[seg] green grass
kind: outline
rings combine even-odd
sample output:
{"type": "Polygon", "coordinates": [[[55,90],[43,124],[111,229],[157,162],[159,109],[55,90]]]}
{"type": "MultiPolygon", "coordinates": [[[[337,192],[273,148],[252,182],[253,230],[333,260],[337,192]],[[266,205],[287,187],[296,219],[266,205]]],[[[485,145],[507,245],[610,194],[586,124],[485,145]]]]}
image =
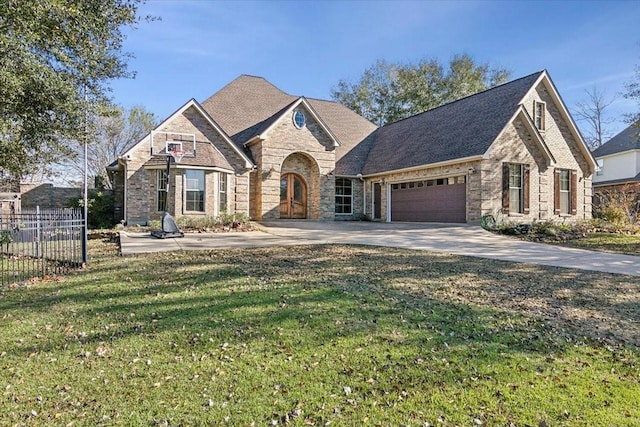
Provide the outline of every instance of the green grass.
{"type": "Polygon", "coordinates": [[[0,425],[338,425],[537,426],[543,422],[550,426],[633,426],[640,418],[640,282],[638,278],[382,248],[329,246],[167,253],[117,258],[114,246],[91,240],[91,266],[60,281],[41,281],[29,286],[0,288],[0,425]]]}
{"type": "Polygon", "coordinates": [[[604,233],[592,233],[581,238],[567,241],[567,245],[570,246],[585,249],[610,252],[620,253],[632,255],[640,255],[640,234],[626,234],[604,233]]]}

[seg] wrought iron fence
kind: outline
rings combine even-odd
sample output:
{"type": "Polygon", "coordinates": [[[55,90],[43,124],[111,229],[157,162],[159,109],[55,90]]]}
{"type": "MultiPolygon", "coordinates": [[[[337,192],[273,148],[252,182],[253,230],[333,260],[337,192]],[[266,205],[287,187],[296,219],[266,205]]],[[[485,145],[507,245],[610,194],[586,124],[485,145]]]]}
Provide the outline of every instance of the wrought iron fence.
{"type": "Polygon", "coordinates": [[[84,235],[84,222],[82,209],[58,209],[46,210],[37,208],[32,211],[23,211],[19,213],[0,213],[0,261],[1,265],[0,276],[2,285],[21,283],[36,277],[63,274],[75,268],[81,267],[86,257],[86,249],[84,235]]]}

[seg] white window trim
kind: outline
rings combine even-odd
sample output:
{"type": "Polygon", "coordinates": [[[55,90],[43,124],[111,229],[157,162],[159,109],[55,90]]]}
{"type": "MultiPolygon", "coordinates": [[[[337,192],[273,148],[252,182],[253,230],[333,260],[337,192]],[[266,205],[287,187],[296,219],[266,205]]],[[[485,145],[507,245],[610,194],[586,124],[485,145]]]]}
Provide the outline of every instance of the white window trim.
{"type": "Polygon", "coordinates": [[[560,200],[560,204],[559,208],[560,210],[559,215],[564,216],[571,215],[572,207],[571,202],[572,204],[572,200],[571,193],[572,195],[571,180],[571,170],[567,169],[561,169],[560,171],[559,184],[559,188],[558,188],[560,200]],[[567,196],[567,201],[566,205],[568,210],[565,212],[562,211],[562,199],[564,194],[566,198],[567,196]],[[566,174],[567,182],[567,190],[562,189],[563,174],[566,174]]]}
{"type": "Polygon", "coordinates": [[[215,186],[216,184],[216,210],[218,215],[219,215],[226,211],[229,214],[229,196],[230,174],[222,172],[218,172],[216,181],[215,186]],[[225,190],[224,194],[226,194],[226,208],[224,212],[221,208],[221,190],[220,192],[221,186],[220,182],[223,175],[226,178],[225,183],[225,190]]]}
{"type": "MultiPolygon", "coordinates": [[[[337,215],[346,216],[353,215],[354,209],[353,210],[354,194],[354,184],[353,179],[345,178],[339,178],[350,181],[351,185],[351,195],[347,196],[350,198],[350,212],[348,213],[336,213],[335,210],[335,197],[334,200],[334,214],[337,215]]],[[[344,195],[341,196],[344,197],[344,195]]]]}
{"type": "Polygon", "coordinates": [[[543,132],[546,130],[546,115],[547,111],[546,106],[546,102],[534,100],[533,113],[533,120],[534,124],[538,130],[538,131],[543,132]],[[541,125],[542,126],[538,127],[537,122],[537,113],[539,104],[541,107],[542,105],[540,121],[541,119],[541,125]]]}
{"type": "Polygon", "coordinates": [[[509,205],[509,214],[524,214],[524,165],[519,163],[511,163],[509,166],[509,178],[508,176],[509,184],[509,204],[511,205],[511,191],[513,189],[518,189],[518,210],[516,211],[511,210],[511,206],[509,205]],[[511,166],[517,166],[520,170],[520,183],[518,187],[511,187],[511,166]]]}
{"type": "Polygon", "coordinates": [[[186,169],[183,174],[183,209],[185,213],[192,214],[206,214],[206,204],[207,194],[206,187],[207,189],[206,182],[206,172],[200,169],[186,169]],[[203,211],[197,210],[187,210],[187,191],[193,191],[187,189],[187,171],[191,170],[198,171],[203,171],[203,211]]]}
{"type": "MultiPolygon", "coordinates": [[[[162,212],[167,211],[168,207],[168,194],[166,186],[163,190],[160,189],[160,185],[164,175],[166,175],[166,169],[157,169],[156,176],[156,201],[155,205],[156,209],[156,212],[162,212]],[[162,190],[165,194],[165,210],[159,210],[160,193],[162,190]]],[[[168,183],[168,176],[167,178],[167,185],[168,183]]]]}

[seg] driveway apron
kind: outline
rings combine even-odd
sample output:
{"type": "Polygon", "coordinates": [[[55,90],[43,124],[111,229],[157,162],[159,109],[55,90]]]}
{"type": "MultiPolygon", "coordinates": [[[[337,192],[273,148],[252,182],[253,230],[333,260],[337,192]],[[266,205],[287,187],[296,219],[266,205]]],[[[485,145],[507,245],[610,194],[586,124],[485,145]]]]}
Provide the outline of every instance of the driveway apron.
{"type": "Polygon", "coordinates": [[[477,226],[461,224],[415,223],[388,223],[341,221],[281,221],[261,223],[262,231],[221,233],[187,233],[184,238],[158,240],[148,234],[121,232],[121,252],[124,256],[139,253],[166,251],[261,247],[313,244],[353,244],[421,250],[491,259],[629,275],[640,276],[640,257],[591,251],[524,241],[515,238],[493,234],[477,226]]]}
{"type": "Polygon", "coordinates": [[[297,239],[319,243],[336,243],[369,245],[431,251],[499,260],[578,269],[636,276],[640,276],[640,257],[627,255],[598,252],[524,241],[513,237],[498,235],[487,231],[478,226],[462,224],[412,223],[330,222],[277,221],[263,224],[268,233],[290,239],[297,239]]]}

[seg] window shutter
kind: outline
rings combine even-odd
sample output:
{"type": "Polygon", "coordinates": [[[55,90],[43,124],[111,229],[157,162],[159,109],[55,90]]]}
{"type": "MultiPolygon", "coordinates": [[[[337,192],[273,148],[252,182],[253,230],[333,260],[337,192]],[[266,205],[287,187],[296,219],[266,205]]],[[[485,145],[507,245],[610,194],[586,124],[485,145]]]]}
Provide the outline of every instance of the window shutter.
{"type": "Polygon", "coordinates": [[[530,178],[530,165],[523,165],[523,184],[522,182],[523,188],[523,214],[530,214],[530,202],[529,204],[530,192],[529,182],[530,178]]]}
{"type": "Polygon", "coordinates": [[[555,168],[554,173],[554,215],[559,215],[560,213],[560,170],[555,168]]]}
{"type": "Polygon", "coordinates": [[[502,187],[502,211],[505,215],[509,213],[509,163],[503,163],[502,172],[503,176],[502,187]]]}
{"type": "Polygon", "coordinates": [[[571,204],[570,208],[572,216],[577,214],[577,170],[570,170],[570,190],[571,204]]]}

